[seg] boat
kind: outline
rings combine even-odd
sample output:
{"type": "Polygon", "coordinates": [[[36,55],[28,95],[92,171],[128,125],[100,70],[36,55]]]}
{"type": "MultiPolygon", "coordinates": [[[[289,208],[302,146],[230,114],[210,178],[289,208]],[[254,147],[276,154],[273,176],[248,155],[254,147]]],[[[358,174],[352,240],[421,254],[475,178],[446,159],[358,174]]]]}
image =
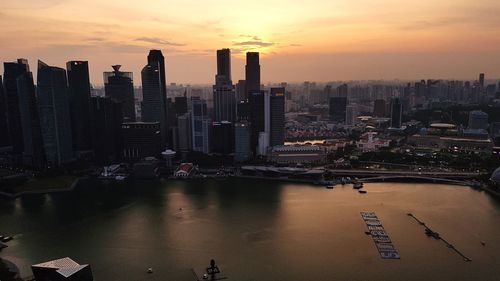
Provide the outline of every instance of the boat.
{"type": "Polygon", "coordinates": [[[365,190],[358,190],[358,192],[362,194],[366,194],[368,192],[365,190]]]}
{"type": "Polygon", "coordinates": [[[440,239],[440,237],[439,233],[435,232],[428,228],[426,228],[425,233],[428,236],[436,239],[440,239]]]}
{"type": "Polygon", "coordinates": [[[327,185],[326,188],[328,189],[332,189],[335,187],[332,185],[327,185]]]}
{"type": "Polygon", "coordinates": [[[356,189],[361,189],[363,187],[363,183],[359,182],[355,182],[353,185],[353,188],[356,189]]]}
{"type": "Polygon", "coordinates": [[[4,242],[8,242],[12,240],[14,238],[10,236],[6,236],[2,238],[1,241],[4,242]]]}
{"type": "Polygon", "coordinates": [[[153,269],[152,268],[148,268],[147,271],[147,273],[153,273],[153,269]]]}

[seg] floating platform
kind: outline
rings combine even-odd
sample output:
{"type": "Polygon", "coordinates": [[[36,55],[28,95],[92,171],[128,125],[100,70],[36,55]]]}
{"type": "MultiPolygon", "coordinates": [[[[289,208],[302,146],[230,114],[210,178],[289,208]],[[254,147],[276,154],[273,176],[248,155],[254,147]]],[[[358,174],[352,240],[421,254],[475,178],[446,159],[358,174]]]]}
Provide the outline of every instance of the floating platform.
{"type": "Polygon", "coordinates": [[[376,246],[378,251],[381,258],[386,259],[401,259],[398,250],[396,249],[377,216],[374,212],[360,212],[361,216],[367,226],[368,230],[366,234],[371,236],[376,246]]]}

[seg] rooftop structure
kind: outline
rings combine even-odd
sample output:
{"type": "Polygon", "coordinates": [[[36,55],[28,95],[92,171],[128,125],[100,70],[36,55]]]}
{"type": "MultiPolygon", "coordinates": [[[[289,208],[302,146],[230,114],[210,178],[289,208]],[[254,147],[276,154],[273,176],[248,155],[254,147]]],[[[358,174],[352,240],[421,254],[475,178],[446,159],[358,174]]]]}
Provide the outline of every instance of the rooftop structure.
{"type": "Polygon", "coordinates": [[[91,270],[88,264],[81,265],[76,262],[68,257],[50,261],[38,264],[32,265],[33,274],[36,280],[59,281],[59,280],[92,281],[93,279],[91,270]]]}

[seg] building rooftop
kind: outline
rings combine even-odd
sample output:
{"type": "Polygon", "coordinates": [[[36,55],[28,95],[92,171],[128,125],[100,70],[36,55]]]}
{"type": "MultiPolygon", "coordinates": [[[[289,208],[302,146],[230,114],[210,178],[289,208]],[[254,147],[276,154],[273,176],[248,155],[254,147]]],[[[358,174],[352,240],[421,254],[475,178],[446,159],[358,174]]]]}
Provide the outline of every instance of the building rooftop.
{"type": "Polygon", "coordinates": [[[32,267],[54,268],[58,269],[62,268],[73,267],[78,267],[79,265],[78,263],[74,261],[70,258],[69,257],[65,257],[65,258],[58,259],[42,263],[33,265],[32,267]]]}

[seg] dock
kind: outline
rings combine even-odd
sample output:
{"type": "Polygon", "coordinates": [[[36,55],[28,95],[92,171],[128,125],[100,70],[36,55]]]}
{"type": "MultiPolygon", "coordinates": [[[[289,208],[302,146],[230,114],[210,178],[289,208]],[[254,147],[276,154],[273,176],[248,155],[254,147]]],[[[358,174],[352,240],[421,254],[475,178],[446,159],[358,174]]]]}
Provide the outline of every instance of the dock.
{"type": "Polygon", "coordinates": [[[464,261],[468,262],[472,261],[472,260],[455,247],[455,246],[442,237],[439,233],[433,230],[411,213],[406,214],[414,219],[417,223],[425,227],[425,234],[437,240],[439,240],[443,241],[448,248],[451,249],[463,258],[464,261]]]}

